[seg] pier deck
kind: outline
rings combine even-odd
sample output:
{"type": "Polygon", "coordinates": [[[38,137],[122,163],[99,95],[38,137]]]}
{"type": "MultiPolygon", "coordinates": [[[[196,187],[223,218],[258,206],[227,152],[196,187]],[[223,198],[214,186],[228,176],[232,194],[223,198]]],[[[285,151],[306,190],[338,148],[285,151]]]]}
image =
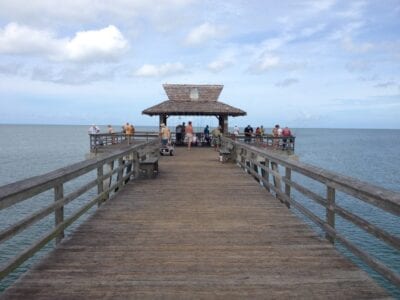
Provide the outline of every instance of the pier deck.
{"type": "Polygon", "coordinates": [[[183,148],[177,148],[177,156],[161,158],[158,179],[130,182],[116,198],[106,203],[38,265],[28,272],[0,297],[7,299],[90,299],[169,298],[173,299],[204,298],[302,298],[337,299],[384,298],[388,295],[361,270],[344,258],[325,240],[319,237],[278,200],[270,195],[252,178],[234,164],[222,164],[218,162],[216,153],[208,148],[194,148],[190,152],[183,148]]]}

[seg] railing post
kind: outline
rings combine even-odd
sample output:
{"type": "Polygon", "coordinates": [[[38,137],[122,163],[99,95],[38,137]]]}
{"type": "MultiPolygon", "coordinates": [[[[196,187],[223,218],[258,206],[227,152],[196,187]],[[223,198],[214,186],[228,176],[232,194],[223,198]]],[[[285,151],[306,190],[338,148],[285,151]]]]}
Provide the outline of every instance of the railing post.
{"type": "MultiPolygon", "coordinates": [[[[277,174],[279,174],[279,170],[278,166],[276,162],[271,161],[271,168],[274,172],[273,175],[273,179],[274,185],[276,189],[277,190],[281,192],[282,192],[281,181],[277,174]]],[[[276,192],[276,198],[283,202],[283,201],[280,196],[276,192]]]]}
{"type": "Polygon", "coordinates": [[[139,164],[139,154],[138,152],[134,152],[132,153],[133,159],[134,177],[136,180],[139,176],[140,171],[139,164]]]}
{"type": "MultiPolygon", "coordinates": [[[[112,184],[112,176],[113,178],[112,174],[109,178],[104,180],[103,183],[103,191],[107,190],[107,192],[105,196],[104,201],[106,201],[109,199],[110,195],[110,188],[112,184]]],[[[109,173],[113,171],[114,169],[114,160],[109,163],[105,165],[104,164],[103,171],[104,174],[104,166],[105,168],[106,173],[109,173]]]]}
{"type": "MultiPolygon", "coordinates": [[[[121,189],[123,184],[123,178],[124,168],[121,168],[118,172],[117,178],[118,184],[118,188],[121,189]]],[[[120,157],[118,160],[118,167],[124,166],[124,161],[123,157],[120,157]]]]}
{"type": "MultiPolygon", "coordinates": [[[[335,227],[335,189],[329,186],[327,186],[327,196],[326,215],[326,221],[328,225],[334,229],[335,227]]],[[[331,242],[333,244],[335,240],[335,236],[328,233],[326,233],[326,237],[330,243],[331,242]]]]}
{"type": "MultiPolygon", "coordinates": [[[[291,186],[286,181],[285,184],[285,193],[288,197],[290,200],[291,194],[291,186]]],[[[285,170],[285,176],[286,180],[291,180],[291,169],[288,167],[286,167],[285,170]]],[[[290,203],[288,202],[286,204],[290,209],[290,203]]]]}
{"type": "MultiPolygon", "coordinates": [[[[265,168],[265,170],[263,170],[263,176],[267,182],[268,184],[269,182],[269,160],[270,159],[266,158],[263,164],[265,168]]],[[[264,188],[266,188],[268,192],[271,192],[271,188],[270,190],[269,185],[268,185],[264,188]]]]}
{"type": "MultiPolygon", "coordinates": [[[[102,165],[97,168],[97,179],[98,195],[102,193],[103,193],[104,189],[103,180],[103,165],[102,165]]],[[[102,202],[104,202],[104,199],[100,199],[98,202],[98,207],[101,206],[102,202]]]]}
{"type": "MultiPolygon", "coordinates": [[[[55,225],[56,227],[61,223],[64,221],[64,206],[62,206],[60,207],[55,209],[55,225]]],[[[64,196],[63,185],[62,183],[57,185],[54,188],[54,200],[57,201],[63,199],[64,196]]],[[[64,231],[61,231],[56,237],[56,244],[58,244],[64,237],[64,231]]]]}

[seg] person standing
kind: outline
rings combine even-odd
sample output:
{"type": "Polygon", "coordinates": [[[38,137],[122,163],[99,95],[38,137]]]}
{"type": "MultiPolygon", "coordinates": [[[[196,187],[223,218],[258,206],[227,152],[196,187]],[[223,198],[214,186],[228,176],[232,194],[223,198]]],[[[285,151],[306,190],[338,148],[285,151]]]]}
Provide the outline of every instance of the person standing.
{"type": "Polygon", "coordinates": [[[111,134],[115,133],[113,127],[110,125],[106,126],[108,127],[108,133],[111,134]]]}
{"type": "Polygon", "coordinates": [[[124,130],[128,144],[129,145],[131,141],[131,137],[133,133],[133,131],[131,126],[128,121],[124,127],[124,130]]]}
{"type": "Polygon", "coordinates": [[[182,144],[182,125],[180,124],[177,126],[176,127],[175,131],[176,135],[175,140],[176,138],[176,144],[178,145],[182,144]]]}
{"type": "Polygon", "coordinates": [[[206,127],[204,129],[204,139],[206,142],[209,147],[210,145],[210,134],[209,127],[207,124],[206,127]]]}
{"type": "Polygon", "coordinates": [[[112,126],[110,125],[106,126],[108,127],[108,133],[112,135],[111,139],[112,143],[112,144],[116,144],[115,136],[113,136],[115,132],[112,126]]]}
{"type": "Polygon", "coordinates": [[[240,131],[238,126],[236,124],[233,131],[234,139],[236,140],[238,138],[239,134],[240,131]]]}
{"type": "Polygon", "coordinates": [[[134,128],[133,124],[130,124],[131,133],[132,137],[132,139],[134,139],[135,131],[135,126],[134,128]]]}
{"type": "Polygon", "coordinates": [[[169,141],[170,137],[170,131],[168,127],[163,123],[161,125],[160,135],[161,139],[161,143],[163,147],[166,147],[169,141]]]}
{"type": "Polygon", "coordinates": [[[260,127],[257,127],[255,133],[256,138],[256,142],[261,142],[261,131],[260,127]]]}
{"type": "Polygon", "coordinates": [[[276,124],[272,131],[273,139],[273,145],[275,148],[279,148],[279,142],[280,132],[281,134],[280,126],[277,124],[276,124]]]}
{"type": "Polygon", "coordinates": [[[244,131],[245,135],[245,142],[247,143],[251,143],[251,139],[254,131],[252,127],[249,124],[245,129],[244,131]]]}
{"type": "MultiPolygon", "coordinates": [[[[101,139],[97,136],[90,136],[90,139],[91,147],[94,148],[101,144],[101,139]]],[[[92,135],[100,133],[100,131],[99,127],[94,124],[93,125],[89,127],[88,132],[89,135],[92,135]]]]}
{"type": "Polygon", "coordinates": [[[289,149],[287,142],[288,138],[289,139],[289,143],[293,142],[292,141],[292,139],[290,138],[292,135],[291,131],[287,126],[282,130],[282,134],[283,140],[282,138],[283,144],[283,150],[287,149],[288,147],[289,149]]]}
{"type": "Polygon", "coordinates": [[[100,131],[99,127],[97,125],[93,124],[93,125],[89,127],[88,132],[90,134],[98,134],[100,131]]]}
{"type": "Polygon", "coordinates": [[[260,130],[261,138],[261,142],[263,142],[264,134],[265,134],[265,130],[263,126],[264,125],[261,125],[260,130]]]}
{"type": "Polygon", "coordinates": [[[185,129],[185,135],[187,136],[188,140],[188,148],[189,152],[191,150],[191,146],[193,139],[194,133],[192,123],[193,122],[189,121],[188,124],[185,129]]]}
{"type": "Polygon", "coordinates": [[[218,152],[221,144],[221,138],[222,134],[221,131],[221,127],[219,126],[212,130],[212,134],[214,149],[218,152]]]}
{"type": "Polygon", "coordinates": [[[181,128],[181,132],[182,144],[184,144],[185,139],[185,135],[186,129],[185,122],[183,122],[181,128]]]}

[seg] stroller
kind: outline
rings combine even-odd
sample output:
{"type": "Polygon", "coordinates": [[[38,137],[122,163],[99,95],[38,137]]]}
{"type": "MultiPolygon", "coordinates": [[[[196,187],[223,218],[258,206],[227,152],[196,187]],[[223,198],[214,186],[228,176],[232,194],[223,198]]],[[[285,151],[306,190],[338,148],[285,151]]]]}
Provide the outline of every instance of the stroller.
{"type": "Polygon", "coordinates": [[[161,145],[160,150],[160,154],[164,156],[164,155],[168,155],[173,156],[175,151],[175,148],[173,143],[169,140],[167,144],[165,145],[161,145]]]}

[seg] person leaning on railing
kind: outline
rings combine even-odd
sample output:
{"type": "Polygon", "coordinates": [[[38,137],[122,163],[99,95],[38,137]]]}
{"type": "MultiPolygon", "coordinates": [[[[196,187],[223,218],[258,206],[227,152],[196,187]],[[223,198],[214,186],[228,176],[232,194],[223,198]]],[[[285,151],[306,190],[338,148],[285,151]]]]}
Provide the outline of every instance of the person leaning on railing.
{"type": "Polygon", "coordinates": [[[134,126],[130,124],[129,125],[128,121],[124,127],[125,134],[128,142],[129,145],[131,141],[131,138],[134,134],[135,130],[134,126]]]}
{"type": "Polygon", "coordinates": [[[282,135],[283,139],[282,138],[283,143],[282,148],[284,150],[290,148],[290,146],[293,142],[292,136],[291,130],[286,126],[282,131],[282,135]],[[287,142],[288,138],[289,140],[289,145],[287,142]]]}

